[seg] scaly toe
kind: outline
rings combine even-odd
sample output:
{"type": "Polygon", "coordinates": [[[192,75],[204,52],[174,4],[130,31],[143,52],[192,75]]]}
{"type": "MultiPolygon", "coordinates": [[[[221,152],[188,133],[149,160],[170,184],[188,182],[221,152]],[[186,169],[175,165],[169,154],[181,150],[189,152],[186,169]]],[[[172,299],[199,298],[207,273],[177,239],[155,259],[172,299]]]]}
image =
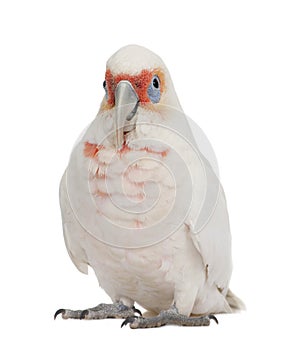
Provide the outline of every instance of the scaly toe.
{"type": "Polygon", "coordinates": [[[84,310],[81,312],[80,319],[81,320],[86,318],[86,314],[87,316],[89,314],[89,310],[84,310]]]}

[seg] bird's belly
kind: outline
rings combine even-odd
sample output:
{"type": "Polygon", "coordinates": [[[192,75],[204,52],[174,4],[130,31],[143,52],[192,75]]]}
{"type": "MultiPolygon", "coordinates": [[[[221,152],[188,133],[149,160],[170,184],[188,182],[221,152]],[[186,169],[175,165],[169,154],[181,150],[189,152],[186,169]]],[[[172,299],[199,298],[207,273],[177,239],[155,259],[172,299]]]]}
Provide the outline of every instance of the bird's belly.
{"type": "Polygon", "coordinates": [[[90,237],[85,249],[89,263],[95,271],[100,285],[113,300],[130,300],[131,303],[135,301],[148,310],[157,312],[169,308],[173,301],[174,297],[174,288],[178,274],[174,272],[179,269],[177,260],[179,256],[174,254],[176,250],[180,255],[182,259],[189,259],[184,256],[185,252],[183,239],[178,239],[181,235],[185,236],[183,232],[178,232],[172,237],[165,240],[165,241],[149,247],[137,249],[131,249],[115,248],[104,244],[90,237]]]}

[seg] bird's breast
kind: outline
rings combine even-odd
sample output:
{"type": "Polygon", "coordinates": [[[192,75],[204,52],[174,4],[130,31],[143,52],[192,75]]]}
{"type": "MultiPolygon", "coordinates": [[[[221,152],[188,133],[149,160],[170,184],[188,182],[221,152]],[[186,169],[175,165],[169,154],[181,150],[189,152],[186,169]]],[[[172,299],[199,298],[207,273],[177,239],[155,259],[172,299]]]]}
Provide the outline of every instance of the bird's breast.
{"type": "Polygon", "coordinates": [[[105,217],[106,219],[128,228],[143,228],[154,224],[164,216],[172,205],[175,193],[175,186],[173,178],[165,164],[165,158],[167,157],[169,150],[155,151],[146,147],[138,149],[131,149],[129,146],[125,145],[118,151],[95,145],[86,144],[84,152],[85,156],[90,158],[88,176],[90,193],[97,209],[97,214],[105,217]]]}

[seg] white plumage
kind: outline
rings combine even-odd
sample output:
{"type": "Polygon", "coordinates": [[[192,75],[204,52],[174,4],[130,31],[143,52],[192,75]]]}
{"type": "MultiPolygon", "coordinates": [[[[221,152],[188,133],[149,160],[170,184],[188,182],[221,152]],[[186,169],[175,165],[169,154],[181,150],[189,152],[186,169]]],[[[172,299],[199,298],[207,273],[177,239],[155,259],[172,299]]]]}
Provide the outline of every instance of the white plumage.
{"type": "MultiPolygon", "coordinates": [[[[65,242],[71,259],[81,272],[86,273],[88,264],[93,268],[101,286],[113,301],[121,301],[130,307],[135,301],[148,310],[155,312],[168,309],[174,302],[180,313],[186,315],[231,312],[231,306],[238,307],[238,300],[228,289],[232,269],[231,254],[231,241],[226,203],[222,188],[208,162],[198,154],[189,124],[182,111],[167,69],[160,58],[145,48],[133,45],[122,48],[110,58],[107,64],[107,71],[114,77],[122,75],[125,80],[130,76],[137,76],[143,72],[156,72],[164,82],[159,103],[140,102],[131,128],[125,133],[122,148],[117,148],[115,130],[116,109],[108,96],[116,87],[116,77],[110,87],[97,116],[74,147],[68,167],[63,177],[60,188],[60,196],[65,242]],[[212,208],[207,208],[208,215],[196,232],[196,223],[199,219],[211,183],[211,189],[217,189],[216,200],[212,197],[212,208]],[[184,217],[185,205],[192,198],[190,209],[184,217]],[[181,196],[177,203],[176,196],[181,196]]],[[[141,87],[137,87],[138,96],[141,100],[141,87]]]]}

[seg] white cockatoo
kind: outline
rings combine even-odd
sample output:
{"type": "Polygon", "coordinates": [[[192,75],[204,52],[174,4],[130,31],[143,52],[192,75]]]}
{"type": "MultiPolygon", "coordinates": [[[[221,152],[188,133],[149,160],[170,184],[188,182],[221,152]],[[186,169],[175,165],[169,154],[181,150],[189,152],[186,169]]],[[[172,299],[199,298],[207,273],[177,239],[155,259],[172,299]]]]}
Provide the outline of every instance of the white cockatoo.
{"type": "Polygon", "coordinates": [[[60,187],[60,199],[65,243],[71,259],[81,272],[88,273],[88,265],[94,269],[100,285],[110,297],[113,303],[100,305],[86,310],[59,309],[55,315],[62,314],[63,318],[93,319],[110,318],[125,318],[124,324],[130,324],[131,329],[161,326],[166,324],[189,325],[209,325],[211,319],[216,320],[214,313],[228,313],[241,307],[240,300],[228,289],[232,270],[231,251],[231,238],[225,197],[214,166],[213,157],[201,150],[191,122],[184,114],[178,100],[168,71],[164,63],[156,54],[141,46],[130,45],[120,49],[108,60],[104,84],[105,95],[98,114],[95,119],[82,134],[73,149],[69,164],[62,179],[60,187]],[[150,312],[149,317],[143,317],[134,305],[135,301],[150,312]]]}

